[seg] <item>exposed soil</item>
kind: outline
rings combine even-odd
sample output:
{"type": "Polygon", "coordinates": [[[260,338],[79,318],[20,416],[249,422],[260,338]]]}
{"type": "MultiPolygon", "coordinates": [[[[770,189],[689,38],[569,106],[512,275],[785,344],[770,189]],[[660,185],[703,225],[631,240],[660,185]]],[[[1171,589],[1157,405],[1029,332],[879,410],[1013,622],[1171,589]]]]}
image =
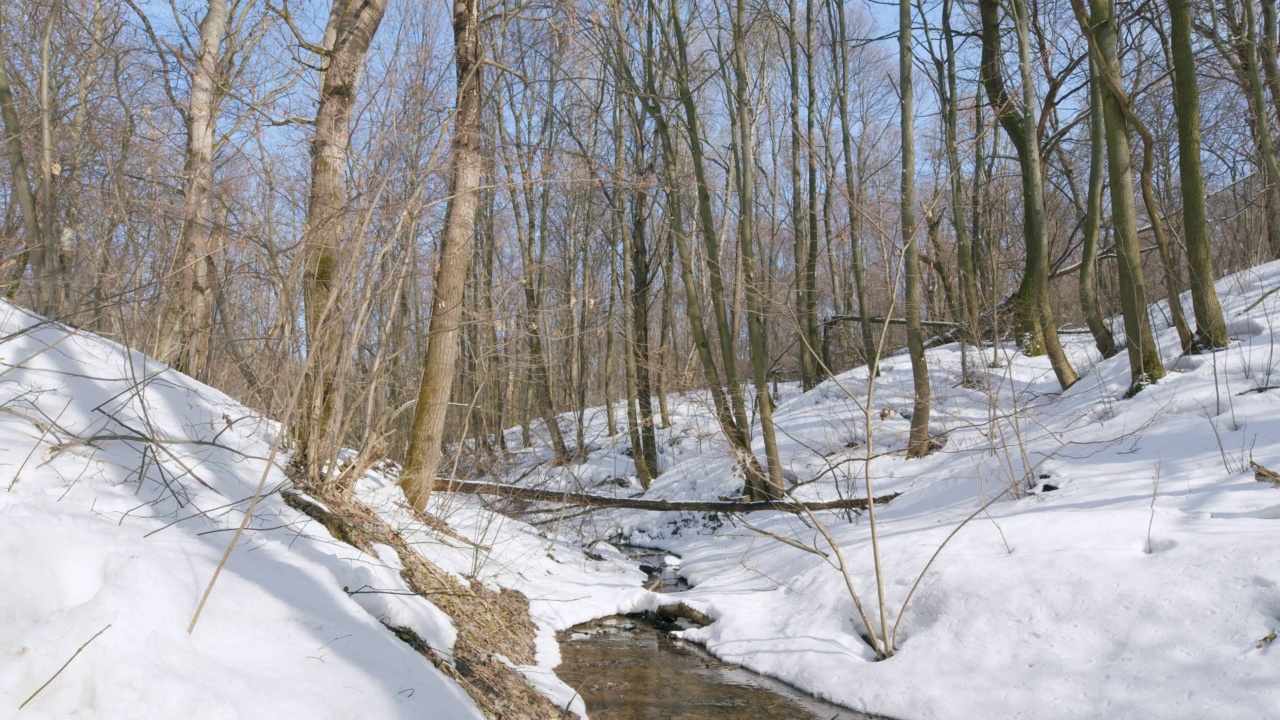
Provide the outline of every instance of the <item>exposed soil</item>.
{"type": "Polygon", "coordinates": [[[328,509],[319,506],[293,491],[281,492],[286,503],[324,525],[334,537],[372,554],[374,542],[394,547],[404,568],[401,574],[410,588],[428,599],[451,618],[457,632],[452,663],[438,656],[408,628],[389,628],[443,672],[461,683],[486,716],[500,720],[551,720],[570,716],[531,686],[518,672],[500,660],[499,655],[517,664],[533,664],[535,627],[529,616],[527,598],[517,591],[506,589],[496,592],[475,581],[466,587],[414,551],[395,530],[359,501],[307,488],[306,493],[323,503],[328,509]]]}

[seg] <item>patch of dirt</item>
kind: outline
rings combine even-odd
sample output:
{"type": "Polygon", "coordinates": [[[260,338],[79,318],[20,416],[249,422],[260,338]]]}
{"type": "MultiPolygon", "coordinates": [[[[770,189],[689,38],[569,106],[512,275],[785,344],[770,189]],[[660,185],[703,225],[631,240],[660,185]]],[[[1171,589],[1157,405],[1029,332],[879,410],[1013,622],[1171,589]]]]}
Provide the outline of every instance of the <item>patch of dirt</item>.
{"type": "Polygon", "coordinates": [[[529,616],[529,600],[517,591],[506,589],[495,592],[474,581],[468,588],[425,559],[407,544],[401,535],[358,500],[337,497],[333,494],[306,488],[305,495],[287,489],[280,494],[289,506],[321,523],[336,538],[372,554],[374,542],[394,547],[404,568],[401,574],[408,586],[450,616],[457,632],[452,664],[433,653],[415,633],[404,628],[388,628],[446,674],[463,686],[485,715],[496,720],[554,720],[576,716],[552,704],[499,656],[519,665],[532,665],[535,656],[534,641],[536,629],[529,616]],[[309,500],[308,496],[324,504],[324,508],[309,500]]]}

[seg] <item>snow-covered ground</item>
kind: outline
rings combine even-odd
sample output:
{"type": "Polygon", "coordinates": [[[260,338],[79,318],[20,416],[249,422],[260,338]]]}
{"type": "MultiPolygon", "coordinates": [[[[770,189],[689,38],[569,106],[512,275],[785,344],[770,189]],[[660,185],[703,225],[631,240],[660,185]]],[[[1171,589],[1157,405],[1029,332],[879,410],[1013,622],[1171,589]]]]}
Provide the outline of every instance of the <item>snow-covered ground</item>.
{"type": "MultiPolygon", "coordinates": [[[[905,356],[887,357],[869,399],[866,369],[852,370],[806,394],[785,385],[777,414],[783,462],[800,499],[862,496],[869,470],[874,494],[903,493],[876,513],[888,627],[898,637],[895,657],[875,662],[848,588],[855,589],[878,633],[880,618],[867,517],[828,512],[811,519],[765,512],[743,517],[609,510],[531,525],[484,510],[473,496],[434,496],[431,509],[454,529],[446,535],[414,521],[391,477],[371,471],[357,493],[426,557],[463,580],[524,591],[539,629],[537,663],[520,670],[553,697],[582,708],[550,671],[560,659],[553,632],[599,616],[652,608],[660,597],[639,588],[643,576],[605,540],[665,547],[678,555],[692,588],[678,597],[717,620],[683,634],[715,653],[844,705],[901,718],[1269,717],[1280,708],[1280,648],[1255,646],[1280,625],[1280,490],[1256,481],[1249,461],[1280,470],[1280,388],[1280,291],[1279,262],[1219,282],[1234,344],[1217,353],[1177,359],[1177,340],[1157,304],[1153,312],[1169,376],[1128,401],[1126,358],[1100,359],[1086,335],[1068,337],[1068,349],[1083,379],[1061,394],[1046,361],[1002,347],[973,362],[977,383],[962,385],[957,346],[930,351],[939,452],[920,460],[904,460],[911,373],[905,356]],[[972,516],[940,552],[904,612],[902,603],[941,544],[972,516]],[[823,530],[836,542],[848,570],[847,582],[823,530]]],[[[383,627],[383,620],[413,628],[446,658],[455,639],[449,620],[425,598],[404,594],[394,550],[367,554],[340,542],[271,493],[287,480],[267,459],[277,428],[220,393],[109,342],[0,305],[0,638],[0,716],[8,716],[75,654],[75,658],[21,712],[37,718],[479,717],[463,690],[383,627]],[[190,635],[186,626],[259,482],[268,490],[190,635]]],[[[663,472],[646,494],[655,498],[707,500],[740,492],[741,484],[703,396],[672,397],[672,428],[659,431],[663,472]]],[[[525,484],[625,495],[637,495],[625,436],[605,438],[603,411],[589,413],[592,455],[568,467],[550,468],[542,446],[516,454],[506,475],[525,484]]]]}
{"type": "Polygon", "coordinates": [[[0,717],[65,718],[480,718],[481,714],[463,690],[385,628],[381,620],[413,628],[445,656],[454,641],[449,619],[422,597],[350,590],[406,591],[394,551],[381,547],[376,558],[332,539],[323,527],[291,509],[272,493],[258,503],[250,530],[225,567],[192,634],[186,631],[198,602],[260,481],[270,494],[287,481],[279,469],[265,463],[277,428],[224,395],[109,341],[47,323],[13,306],[0,305],[0,636],[0,717]]]}
{"type": "MultiPolygon", "coordinates": [[[[1280,625],[1280,490],[1255,480],[1250,461],[1280,470],[1280,291],[1280,263],[1273,263],[1219,282],[1233,343],[1217,353],[1178,358],[1177,338],[1159,303],[1151,310],[1169,375],[1131,400],[1122,399],[1130,381],[1124,354],[1103,361],[1087,335],[1063,336],[1081,381],[1061,393],[1047,362],[1004,347],[975,363],[977,384],[962,385],[959,350],[954,344],[930,352],[935,434],[946,434],[943,450],[921,460],[903,458],[911,399],[909,361],[903,354],[886,359],[869,401],[866,369],[855,369],[805,394],[786,386],[777,412],[782,460],[803,499],[864,495],[868,466],[875,494],[904,493],[877,514],[888,632],[897,635],[897,654],[877,663],[834,553],[812,520],[762,512],[738,522],[730,518],[614,510],[567,522],[563,530],[587,540],[616,537],[681,553],[683,572],[695,587],[679,596],[718,619],[712,626],[683,633],[719,655],[849,707],[903,718],[1120,717],[1140,718],[1269,717],[1280,716],[1280,647],[1255,647],[1280,625]],[[993,498],[941,550],[904,612],[902,604],[932,556],[955,529],[993,498]],[[789,546],[763,533],[786,537],[827,556],[789,546]],[[867,423],[872,429],[871,462],[865,463],[867,423]]],[[[672,399],[673,428],[659,432],[663,471],[646,496],[673,499],[708,499],[735,494],[742,487],[702,396],[672,399]]],[[[604,481],[630,472],[626,438],[604,439],[600,412],[591,425],[600,448],[586,463],[530,476],[524,482],[635,495],[604,481]]],[[[877,630],[880,625],[869,522],[832,512],[818,517],[841,549],[852,585],[877,630]]]]}

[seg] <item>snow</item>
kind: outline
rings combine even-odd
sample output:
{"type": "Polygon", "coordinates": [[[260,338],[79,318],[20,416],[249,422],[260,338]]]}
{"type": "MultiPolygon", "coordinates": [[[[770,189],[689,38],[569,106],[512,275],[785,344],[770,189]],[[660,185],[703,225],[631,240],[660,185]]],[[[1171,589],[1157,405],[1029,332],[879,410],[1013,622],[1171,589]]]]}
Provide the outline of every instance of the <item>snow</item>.
{"type": "MultiPolygon", "coordinates": [[[[22,711],[22,718],[135,718],[380,717],[478,718],[482,716],[464,691],[386,629],[382,620],[412,628],[447,656],[455,633],[444,614],[419,596],[344,592],[344,588],[406,593],[393,550],[379,547],[376,558],[335,540],[321,527],[271,495],[258,504],[249,532],[229,560],[192,635],[186,632],[192,613],[263,473],[277,427],[218,392],[101,338],[49,323],[4,304],[0,320],[0,557],[0,716],[9,717],[85,643],[101,631],[22,711]],[[132,439],[143,435],[162,441],[155,445],[132,439]]],[[[272,465],[264,487],[274,491],[286,478],[272,465]]]]}
{"type": "MultiPolygon", "coordinates": [[[[1150,309],[1169,376],[1129,400],[1126,356],[1102,360],[1086,335],[1063,335],[1081,382],[1061,393],[1047,362],[1005,346],[970,355],[975,383],[963,384],[957,345],[929,351],[940,451],[918,461],[903,458],[912,396],[908,358],[891,356],[872,386],[865,368],[851,370],[807,393],[785,384],[776,416],[783,464],[801,500],[902,493],[876,512],[887,629],[897,639],[895,656],[877,662],[848,588],[853,586],[877,633],[882,630],[867,514],[721,516],[617,510],[508,518],[485,508],[475,496],[435,494],[430,509],[449,529],[424,525],[408,512],[390,471],[371,471],[357,483],[357,495],[428,559],[461,580],[523,591],[538,629],[536,661],[518,668],[537,688],[581,714],[581,699],[552,672],[561,659],[555,633],[591,619],[682,601],[716,620],[681,634],[718,655],[850,708],[902,718],[1249,718],[1274,716],[1280,704],[1280,650],[1259,641],[1280,626],[1280,490],[1254,479],[1250,461],[1280,470],[1280,292],[1280,262],[1218,282],[1234,343],[1217,353],[1181,357],[1162,302],[1150,309]],[[663,597],[643,589],[644,574],[611,543],[653,546],[692,586],[663,597]]],[[[22,712],[33,717],[479,717],[464,691],[384,628],[383,623],[412,628],[446,658],[456,635],[448,618],[427,599],[406,593],[394,549],[379,546],[371,556],[345,544],[279,500],[282,458],[266,463],[279,428],[220,393],[111,342],[0,305],[0,509],[0,715],[11,713],[95,633],[102,631],[22,712]],[[267,491],[191,635],[190,616],[264,472],[267,491]]],[[[645,497],[705,500],[736,495],[743,485],[703,392],[671,397],[672,426],[658,431],[662,472],[645,497]]],[[[641,494],[623,436],[609,438],[599,407],[588,412],[589,458],[552,468],[545,442],[516,453],[505,469],[508,483],[626,496],[641,494]]]]}
{"type": "MultiPolygon", "coordinates": [[[[675,596],[716,617],[715,624],[681,633],[718,655],[848,707],[903,718],[1266,717],[1280,705],[1280,649],[1254,646],[1280,624],[1279,491],[1254,479],[1249,460],[1280,469],[1280,390],[1280,292],[1280,262],[1222,280],[1218,285],[1234,340],[1221,352],[1182,358],[1162,302],[1150,311],[1169,376],[1130,399],[1123,399],[1130,381],[1125,355],[1102,360],[1087,335],[1063,335],[1082,380],[1062,393],[1045,358],[1028,358],[1007,345],[974,360],[977,386],[963,385],[958,346],[929,351],[934,403],[933,432],[946,438],[942,450],[921,460],[903,458],[912,397],[909,361],[902,354],[887,358],[869,398],[866,368],[852,370],[806,394],[785,385],[776,415],[783,466],[800,482],[793,492],[803,500],[865,495],[868,467],[875,494],[904,493],[877,511],[888,633],[897,625],[897,653],[887,661],[876,661],[832,549],[810,518],[754,513],[745,522],[826,554],[789,547],[729,517],[613,510],[564,524],[566,537],[612,537],[677,553],[692,588],[675,596]],[[903,612],[902,604],[935,552],[939,553],[903,612]],[[867,462],[867,427],[873,441],[867,462]]],[[[741,484],[702,395],[672,398],[672,428],[658,432],[664,471],[645,496],[669,499],[708,499],[740,493],[741,484]]],[[[510,475],[530,484],[629,495],[639,491],[602,482],[630,471],[625,438],[604,438],[602,411],[591,416],[597,452],[576,467],[525,473],[546,451],[538,449],[510,475]]],[[[880,621],[868,519],[829,512],[817,516],[846,559],[851,582],[878,632],[880,621]]]]}

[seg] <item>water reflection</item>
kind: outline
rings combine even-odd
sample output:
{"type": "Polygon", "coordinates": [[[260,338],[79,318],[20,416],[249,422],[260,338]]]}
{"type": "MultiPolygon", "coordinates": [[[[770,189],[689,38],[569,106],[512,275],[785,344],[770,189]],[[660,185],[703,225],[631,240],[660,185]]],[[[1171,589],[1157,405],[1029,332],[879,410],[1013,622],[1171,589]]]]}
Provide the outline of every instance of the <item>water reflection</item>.
{"type": "Polygon", "coordinates": [[[697,646],[675,639],[638,619],[613,617],[579,626],[560,636],[563,663],[555,671],[563,680],[580,691],[592,720],[721,720],[749,718],[755,720],[863,719],[869,717],[817,700],[781,683],[718,660],[697,646]]]}

